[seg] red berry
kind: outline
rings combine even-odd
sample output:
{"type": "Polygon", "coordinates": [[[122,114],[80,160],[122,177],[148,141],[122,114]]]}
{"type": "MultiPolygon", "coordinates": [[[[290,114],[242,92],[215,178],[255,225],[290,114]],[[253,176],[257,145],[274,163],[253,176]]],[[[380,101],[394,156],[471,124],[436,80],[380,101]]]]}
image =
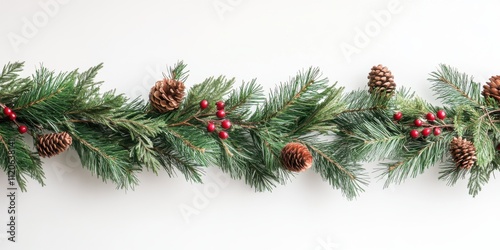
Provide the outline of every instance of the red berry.
{"type": "Polygon", "coordinates": [[[440,135],[441,133],[441,129],[439,127],[435,127],[437,128],[434,128],[434,130],[433,134],[436,136],[440,135]]]}
{"type": "Polygon", "coordinates": [[[229,134],[225,131],[220,131],[219,134],[219,138],[223,140],[227,139],[229,136],[229,134]]]}
{"type": "Polygon", "coordinates": [[[500,145],[499,143],[496,147],[496,150],[499,151],[500,151],[500,145]]]}
{"type": "Polygon", "coordinates": [[[211,123],[208,123],[207,127],[207,131],[210,132],[211,132],[215,131],[215,127],[216,128],[214,123],[210,122],[211,123]]]}
{"type": "Polygon", "coordinates": [[[401,120],[403,116],[402,112],[397,112],[393,115],[393,119],[397,121],[401,120]]]}
{"type": "Polygon", "coordinates": [[[431,133],[431,129],[429,128],[424,128],[421,133],[422,133],[423,136],[426,137],[430,135],[431,133]]]}
{"type": "Polygon", "coordinates": [[[13,121],[16,120],[17,116],[13,111],[9,116],[9,119],[13,121]]]}
{"type": "Polygon", "coordinates": [[[228,120],[223,120],[221,124],[221,127],[225,129],[229,129],[232,125],[230,121],[228,120]]]}
{"type": "Polygon", "coordinates": [[[28,128],[26,126],[22,125],[18,127],[18,129],[19,133],[23,134],[27,132],[28,130],[28,128]]]}
{"type": "Polygon", "coordinates": [[[418,127],[421,127],[423,124],[422,120],[418,119],[415,119],[414,121],[414,125],[418,127]]]}
{"type": "Polygon", "coordinates": [[[429,113],[426,115],[426,119],[431,122],[436,120],[434,119],[436,118],[434,114],[433,113],[429,113]]]}
{"type": "Polygon", "coordinates": [[[439,110],[437,113],[437,117],[442,120],[446,118],[446,114],[444,110],[439,110]]]}
{"type": "Polygon", "coordinates": [[[222,101],[218,101],[216,104],[217,110],[221,110],[225,108],[225,103],[222,101]]]}
{"type": "Polygon", "coordinates": [[[10,116],[11,113],[12,115],[12,111],[9,107],[5,107],[3,110],[3,112],[6,116],[10,116]]]}
{"type": "Polygon", "coordinates": [[[200,103],[200,108],[202,109],[206,109],[207,108],[209,104],[207,100],[202,100],[200,103]]]}
{"type": "Polygon", "coordinates": [[[225,111],[222,109],[223,110],[219,110],[216,112],[216,116],[221,119],[225,117],[226,115],[225,111]]]}
{"type": "Polygon", "coordinates": [[[419,137],[419,132],[416,130],[411,130],[410,132],[410,136],[415,139],[419,137]]]}

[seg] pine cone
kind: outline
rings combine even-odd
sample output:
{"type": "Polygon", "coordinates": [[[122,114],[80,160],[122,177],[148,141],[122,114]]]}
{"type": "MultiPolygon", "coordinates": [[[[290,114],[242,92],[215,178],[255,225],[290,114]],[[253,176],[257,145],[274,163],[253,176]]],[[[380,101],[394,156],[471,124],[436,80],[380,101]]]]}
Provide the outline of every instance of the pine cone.
{"type": "Polygon", "coordinates": [[[390,70],[386,67],[380,64],[376,66],[373,66],[370,73],[368,77],[369,81],[368,83],[369,89],[369,93],[383,93],[392,94],[396,87],[393,76],[390,70]]]}
{"type": "Polygon", "coordinates": [[[471,141],[467,141],[466,139],[462,139],[462,137],[455,138],[451,141],[450,150],[453,160],[455,163],[457,168],[469,169],[475,164],[476,160],[476,151],[475,147],[471,141]]]}
{"type": "Polygon", "coordinates": [[[302,144],[293,142],[288,144],[281,150],[281,160],[282,164],[287,170],[295,172],[300,172],[304,171],[308,169],[312,166],[313,159],[311,154],[306,146],[302,144]]]}
{"type": "Polygon", "coordinates": [[[72,143],[72,138],[69,134],[65,132],[59,133],[54,133],[42,135],[37,138],[36,146],[38,153],[41,157],[51,157],[56,155],[66,150],[72,143]]]}
{"type": "Polygon", "coordinates": [[[500,102],[500,77],[498,74],[497,76],[493,76],[489,79],[490,81],[491,82],[487,82],[487,84],[483,86],[483,91],[482,93],[485,98],[486,98],[490,97],[495,99],[498,102],[500,102]]]}
{"type": "Polygon", "coordinates": [[[166,112],[174,110],[178,108],[184,97],[185,93],[184,94],[185,87],[183,82],[171,79],[164,78],[163,80],[157,81],[151,89],[149,98],[152,106],[161,113],[166,113],[166,112]]]}

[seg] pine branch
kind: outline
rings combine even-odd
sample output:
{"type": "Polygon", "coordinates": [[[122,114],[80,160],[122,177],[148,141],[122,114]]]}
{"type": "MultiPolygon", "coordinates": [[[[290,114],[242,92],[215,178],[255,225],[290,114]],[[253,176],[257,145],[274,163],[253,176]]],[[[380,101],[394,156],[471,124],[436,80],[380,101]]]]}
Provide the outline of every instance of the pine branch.
{"type": "Polygon", "coordinates": [[[66,114],[71,115],[77,114],[84,117],[103,114],[104,115],[110,112],[111,110],[121,106],[125,101],[123,95],[115,95],[113,90],[100,94],[100,88],[103,82],[96,82],[95,79],[100,69],[104,66],[100,63],[98,66],[92,67],[86,71],[78,74],[74,89],[74,95],[72,104],[66,114]]]}
{"type": "Polygon", "coordinates": [[[343,139],[351,146],[347,148],[353,151],[355,159],[359,161],[369,161],[390,159],[399,155],[404,146],[407,142],[408,137],[400,131],[400,129],[393,122],[386,119],[378,120],[380,119],[372,119],[374,120],[362,122],[358,120],[359,123],[354,123],[352,133],[348,137],[343,139]]]}
{"type": "MultiPolygon", "coordinates": [[[[176,167],[186,178],[193,177],[195,181],[201,180],[199,174],[201,171],[200,167],[205,167],[216,161],[216,157],[213,152],[217,151],[217,146],[216,142],[206,135],[200,128],[189,126],[180,126],[178,127],[165,127],[163,132],[159,136],[159,140],[156,141],[155,146],[161,154],[169,153],[175,155],[178,160],[174,161],[169,160],[162,157],[165,161],[169,163],[169,166],[176,167]]],[[[169,172],[173,172],[172,168],[169,172]]]]}
{"type": "Polygon", "coordinates": [[[13,109],[18,113],[18,117],[24,122],[31,126],[36,124],[50,127],[53,130],[57,130],[57,123],[66,119],[64,115],[70,107],[67,103],[71,102],[74,88],[73,86],[76,76],[76,71],[68,73],[63,73],[56,75],[44,68],[40,68],[30,81],[30,86],[28,90],[24,92],[17,98],[15,106],[13,109]]]}
{"type": "Polygon", "coordinates": [[[387,169],[384,171],[383,175],[387,175],[387,179],[385,185],[385,187],[392,183],[399,184],[409,177],[415,178],[419,174],[423,173],[425,169],[442,161],[448,154],[449,148],[449,144],[454,135],[451,133],[445,133],[431,140],[427,140],[422,143],[421,141],[409,141],[405,147],[406,151],[400,155],[401,159],[399,161],[383,165],[388,165],[387,169]]]}
{"type": "MultiPolygon", "coordinates": [[[[402,122],[413,122],[406,118],[414,119],[419,118],[425,118],[421,117],[428,113],[435,113],[439,110],[444,108],[440,107],[437,107],[430,104],[421,98],[419,97],[415,97],[411,99],[403,98],[397,98],[394,104],[396,109],[403,113],[404,115],[402,122]]],[[[450,112],[446,113],[451,116],[454,113],[450,111],[450,112]]]]}
{"type": "MultiPolygon", "coordinates": [[[[168,127],[164,129],[163,135],[165,140],[169,141],[173,144],[175,144],[181,148],[189,151],[188,155],[204,154],[207,150],[207,148],[213,148],[213,142],[206,139],[206,135],[201,132],[201,130],[195,127],[184,126],[182,127],[168,127]]],[[[203,162],[209,162],[208,160],[203,162]]]]}
{"type": "Polygon", "coordinates": [[[469,194],[473,196],[474,197],[481,191],[483,186],[489,181],[492,172],[493,172],[491,168],[477,166],[472,168],[471,167],[469,181],[467,186],[469,189],[469,194]]]}
{"type": "Polygon", "coordinates": [[[245,177],[245,182],[256,189],[258,191],[271,190],[278,184],[284,184],[289,179],[290,174],[282,169],[279,157],[279,151],[280,149],[268,142],[268,137],[260,133],[260,131],[256,129],[251,129],[243,135],[250,138],[242,147],[248,159],[245,163],[244,171],[245,177]]]}
{"type": "Polygon", "coordinates": [[[265,124],[269,127],[275,127],[288,128],[288,131],[293,126],[297,117],[301,117],[305,115],[307,110],[313,105],[315,105],[325,96],[321,94],[317,94],[327,85],[327,79],[317,79],[321,77],[319,69],[315,68],[311,68],[306,71],[298,73],[296,77],[292,78],[290,82],[280,84],[274,91],[270,93],[269,97],[265,103],[257,111],[249,120],[257,122],[261,124],[265,124]]]}
{"type": "Polygon", "coordinates": [[[467,170],[462,168],[458,168],[454,163],[450,161],[451,162],[447,162],[447,165],[443,167],[441,171],[439,172],[440,176],[439,175],[439,180],[443,180],[447,182],[447,185],[451,186],[455,185],[457,181],[461,179],[465,179],[468,172],[467,170]]]}
{"type": "Polygon", "coordinates": [[[261,103],[265,98],[263,94],[263,90],[261,86],[257,84],[255,79],[247,83],[243,83],[239,88],[239,90],[234,89],[230,94],[225,102],[226,106],[226,113],[228,113],[228,117],[233,119],[238,119],[238,121],[242,121],[247,120],[251,116],[253,111],[252,108],[261,103]]]}
{"type": "MultiPolygon", "coordinates": [[[[265,160],[261,157],[270,157],[270,152],[263,153],[259,152],[256,147],[245,147],[250,150],[253,149],[254,151],[248,152],[248,155],[252,156],[245,164],[244,170],[245,182],[252,187],[257,191],[270,191],[278,184],[284,184],[287,179],[289,175],[285,175],[283,170],[264,163],[270,159],[265,160]]],[[[274,157],[272,161],[277,161],[274,157]]],[[[270,148],[266,148],[267,151],[270,148]]]]}
{"type": "Polygon", "coordinates": [[[274,173],[269,170],[266,166],[261,163],[253,161],[249,161],[244,169],[245,182],[256,190],[260,192],[265,191],[271,191],[276,185],[276,183],[280,183],[279,177],[275,176],[274,173]]]}
{"type": "Polygon", "coordinates": [[[381,96],[376,95],[372,95],[365,90],[358,90],[347,93],[342,99],[342,102],[346,105],[345,109],[338,113],[334,115],[334,118],[341,116],[347,116],[351,114],[370,113],[376,111],[383,110],[387,109],[387,99],[381,96]]]}
{"type": "Polygon", "coordinates": [[[314,168],[316,172],[320,173],[323,179],[327,180],[335,189],[340,189],[345,196],[349,199],[352,199],[358,196],[360,192],[364,191],[363,186],[367,184],[366,177],[363,173],[364,171],[359,165],[348,162],[344,159],[336,158],[340,154],[335,153],[336,148],[333,144],[327,141],[321,141],[316,138],[304,138],[301,142],[309,147],[314,159],[314,168]]]}
{"type": "Polygon", "coordinates": [[[27,185],[27,178],[29,177],[36,180],[43,186],[45,177],[41,161],[37,154],[33,153],[23,139],[11,125],[6,123],[0,123],[0,165],[5,172],[8,173],[9,167],[13,164],[15,168],[15,175],[17,183],[22,191],[26,191],[27,185]],[[10,154],[10,152],[14,158],[12,163],[10,154]]]}
{"type": "Polygon", "coordinates": [[[130,156],[135,164],[146,167],[146,169],[152,170],[154,173],[158,173],[158,170],[162,168],[163,165],[160,159],[160,156],[155,148],[153,143],[151,139],[147,137],[142,137],[136,141],[134,146],[128,146],[130,149],[130,156]]]}
{"type": "Polygon", "coordinates": [[[437,99],[442,101],[442,102],[452,106],[467,105],[478,107],[484,105],[484,100],[481,96],[481,86],[473,81],[472,77],[467,76],[469,75],[459,73],[457,69],[451,67],[446,65],[440,65],[438,71],[430,73],[431,77],[429,81],[433,82],[432,89],[437,94],[437,99]]]}
{"type": "Polygon", "coordinates": [[[172,79],[183,82],[187,82],[186,81],[189,75],[189,71],[187,70],[186,69],[187,65],[182,61],[178,61],[174,66],[175,67],[169,67],[169,71],[168,76],[164,74],[164,77],[172,79]]]}
{"type": "Polygon", "coordinates": [[[134,167],[132,162],[129,158],[129,152],[127,149],[116,143],[122,138],[112,135],[103,136],[103,134],[99,133],[85,125],[75,124],[74,130],[68,131],[73,138],[73,146],[79,155],[83,166],[89,169],[92,173],[101,178],[105,181],[110,180],[117,184],[118,188],[129,188],[138,183],[134,173],[134,171],[139,170],[134,167]]]}
{"type": "Polygon", "coordinates": [[[474,124],[471,125],[471,121],[477,121],[480,117],[480,113],[475,109],[469,106],[462,105],[455,108],[455,112],[453,122],[455,131],[456,131],[458,136],[460,136],[469,135],[473,133],[474,129],[474,124]]]}
{"type": "Polygon", "coordinates": [[[18,78],[18,73],[22,71],[24,66],[24,62],[16,62],[12,63],[8,63],[4,66],[0,75],[0,87],[2,88],[6,87],[6,85],[10,84],[18,78]]]}
{"type": "Polygon", "coordinates": [[[184,156],[178,152],[174,145],[166,144],[162,141],[160,141],[155,143],[158,145],[155,149],[157,151],[163,166],[166,172],[171,176],[175,176],[174,168],[178,169],[184,176],[186,180],[188,180],[200,183],[202,182],[201,176],[203,175],[203,168],[197,163],[191,159],[184,156]]]}
{"type": "Polygon", "coordinates": [[[336,88],[336,84],[329,87],[327,87],[325,82],[324,90],[317,95],[316,105],[311,106],[309,110],[304,112],[305,116],[299,117],[295,128],[292,128],[292,131],[288,133],[289,136],[296,137],[305,134],[314,132],[327,133],[334,130],[335,126],[330,122],[332,114],[340,113],[344,108],[344,102],[341,101],[343,88],[336,88]]]}
{"type": "Polygon", "coordinates": [[[333,117],[332,122],[339,130],[335,133],[340,137],[337,141],[339,148],[336,152],[337,157],[341,157],[355,162],[379,160],[383,160],[397,156],[400,152],[406,142],[407,138],[401,130],[400,125],[396,124],[392,121],[392,111],[388,110],[393,106],[398,105],[399,99],[404,99],[403,96],[410,96],[404,89],[396,95],[396,101],[389,101],[386,96],[371,95],[366,91],[359,90],[350,92],[343,98],[346,108],[333,117]]]}
{"type": "Polygon", "coordinates": [[[497,157],[489,166],[482,167],[475,165],[469,170],[457,167],[453,163],[449,162],[447,166],[440,171],[440,175],[439,179],[447,181],[447,184],[451,186],[455,184],[459,179],[465,179],[469,175],[469,180],[467,186],[469,190],[469,194],[474,197],[478,195],[484,185],[488,183],[494,171],[498,170],[498,166],[500,166],[500,159],[497,157]]]}
{"type": "Polygon", "coordinates": [[[234,179],[245,179],[245,182],[257,191],[271,190],[278,183],[284,184],[288,174],[285,174],[279,163],[279,153],[277,153],[280,149],[273,148],[271,144],[267,143],[255,129],[237,129],[232,131],[230,139],[226,140],[219,140],[214,134],[213,139],[217,141],[219,146],[219,151],[214,152],[217,158],[216,164],[225,172],[229,174],[234,179]]]}
{"type": "MultiPolygon", "coordinates": [[[[487,118],[489,116],[482,116],[474,122],[473,139],[474,144],[476,149],[477,163],[476,161],[477,166],[481,167],[485,167],[491,163],[497,153],[495,147],[494,143],[488,143],[491,137],[490,131],[497,129],[487,118]]],[[[499,133],[495,133],[498,135],[499,133]]]]}
{"type": "Polygon", "coordinates": [[[215,154],[218,155],[216,163],[223,171],[230,174],[231,178],[236,179],[242,179],[246,166],[246,162],[251,160],[251,157],[243,151],[238,151],[244,149],[239,149],[235,148],[235,146],[232,142],[237,140],[218,140],[214,138],[217,142],[219,146],[219,151],[215,154]]]}
{"type": "Polygon", "coordinates": [[[6,104],[10,105],[15,102],[15,101],[20,94],[27,90],[29,86],[27,78],[19,78],[19,73],[23,70],[24,62],[15,62],[13,63],[9,63],[4,66],[0,75],[0,102],[6,104]]]}
{"type": "Polygon", "coordinates": [[[219,76],[218,78],[211,77],[206,79],[204,82],[195,85],[190,89],[184,102],[181,106],[180,109],[172,114],[172,119],[175,119],[176,121],[192,119],[194,114],[199,111],[199,102],[202,100],[207,100],[211,105],[202,112],[209,113],[215,111],[215,103],[218,101],[223,100],[223,97],[229,93],[232,88],[234,84],[235,79],[227,79],[223,76],[219,76]]]}

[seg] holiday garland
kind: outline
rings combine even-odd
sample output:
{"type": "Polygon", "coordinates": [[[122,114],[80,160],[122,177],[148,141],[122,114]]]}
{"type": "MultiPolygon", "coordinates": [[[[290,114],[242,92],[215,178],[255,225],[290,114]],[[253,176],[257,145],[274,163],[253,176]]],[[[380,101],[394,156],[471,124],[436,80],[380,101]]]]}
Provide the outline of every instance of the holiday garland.
{"type": "Polygon", "coordinates": [[[260,85],[254,80],[235,87],[235,80],[224,77],[211,77],[189,89],[184,88],[188,77],[185,63],[180,62],[168,70],[168,74],[152,86],[148,102],[128,98],[113,91],[100,92],[101,83],[94,79],[102,64],[83,72],[76,71],[56,73],[42,67],[29,77],[19,77],[24,65],[18,62],[5,65],[0,76],[0,103],[4,116],[0,126],[0,164],[6,172],[9,165],[9,153],[15,153],[16,180],[24,191],[29,177],[44,185],[44,174],[40,157],[53,157],[71,147],[78,153],[83,167],[105,181],[113,181],[120,189],[137,185],[136,173],[145,170],[156,172],[164,170],[171,176],[181,173],[188,181],[201,182],[203,173],[207,167],[218,166],[234,179],[242,179],[258,191],[270,190],[278,184],[285,184],[294,174],[311,168],[348,198],[356,197],[367,183],[367,172],[360,163],[378,161],[383,166],[379,169],[387,185],[404,181],[407,177],[415,177],[430,167],[437,167],[441,169],[439,178],[453,186],[459,179],[468,178],[469,193],[475,196],[499,167],[500,109],[500,76],[494,76],[483,88],[470,77],[446,65],[442,65],[430,75],[432,89],[445,106],[433,105],[418,97],[405,88],[397,88],[391,71],[381,65],[374,66],[368,74],[368,90],[358,90],[346,93],[342,88],[322,77],[318,69],[313,68],[300,72],[288,81],[277,86],[266,98],[260,85]],[[33,136],[34,147],[28,146],[22,134],[33,136]]]}

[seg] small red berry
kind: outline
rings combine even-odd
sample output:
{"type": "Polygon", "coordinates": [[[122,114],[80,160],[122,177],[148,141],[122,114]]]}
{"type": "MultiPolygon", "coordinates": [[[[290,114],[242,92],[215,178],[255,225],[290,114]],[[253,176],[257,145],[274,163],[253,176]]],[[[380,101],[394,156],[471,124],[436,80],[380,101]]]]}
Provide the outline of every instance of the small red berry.
{"type": "Polygon", "coordinates": [[[442,120],[446,118],[446,114],[444,110],[439,110],[436,115],[437,115],[438,118],[442,120]]]}
{"type": "Polygon", "coordinates": [[[496,147],[496,150],[499,151],[500,151],[500,145],[499,143],[496,147]]]}
{"type": "Polygon", "coordinates": [[[207,100],[202,100],[200,103],[200,108],[202,109],[206,109],[207,108],[209,104],[207,100]]]}
{"type": "Polygon", "coordinates": [[[223,110],[219,110],[216,112],[216,116],[221,119],[225,117],[226,115],[225,111],[222,109],[223,110]]]}
{"type": "Polygon", "coordinates": [[[9,119],[13,121],[16,120],[17,116],[13,111],[9,116],[9,119]]]}
{"type": "Polygon", "coordinates": [[[393,119],[397,121],[401,120],[403,116],[402,112],[397,112],[393,115],[393,119]]]}
{"type": "Polygon", "coordinates": [[[221,127],[225,129],[229,129],[232,125],[230,121],[228,120],[223,120],[221,124],[221,127]]]}
{"type": "Polygon", "coordinates": [[[410,136],[415,139],[419,137],[419,132],[416,130],[411,130],[410,132],[410,136]]]}
{"type": "Polygon", "coordinates": [[[18,129],[19,133],[23,134],[27,132],[28,130],[28,128],[26,126],[22,125],[18,127],[18,129]]]}
{"type": "Polygon", "coordinates": [[[426,119],[431,122],[435,121],[436,118],[434,114],[433,113],[429,113],[426,115],[426,119]]]}
{"type": "Polygon", "coordinates": [[[3,112],[6,116],[10,116],[11,113],[12,115],[12,111],[9,107],[5,107],[3,110],[3,112]]]}
{"type": "Polygon", "coordinates": [[[221,110],[225,108],[225,103],[222,101],[218,101],[216,104],[217,110],[221,110]]]}
{"type": "Polygon", "coordinates": [[[219,134],[219,138],[223,140],[227,139],[229,136],[229,134],[225,131],[220,131],[219,134]]]}
{"type": "Polygon", "coordinates": [[[434,130],[433,134],[436,136],[440,135],[441,133],[441,129],[439,127],[435,127],[437,128],[434,128],[434,130]]]}
{"type": "Polygon", "coordinates": [[[208,123],[207,127],[207,131],[210,132],[211,132],[215,131],[215,127],[216,128],[214,123],[213,122],[209,122],[211,123],[208,123]]]}
{"type": "Polygon", "coordinates": [[[423,124],[422,120],[418,119],[415,119],[414,121],[414,125],[418,127],[421,127],[423,124]]]}
{"type": "Polygon", "coordinates": [[[429,128],[424,128],[421,133],[422,133],[423,136],[426,137],[430,135],[431,133],[431,129],[429,128]]]}

